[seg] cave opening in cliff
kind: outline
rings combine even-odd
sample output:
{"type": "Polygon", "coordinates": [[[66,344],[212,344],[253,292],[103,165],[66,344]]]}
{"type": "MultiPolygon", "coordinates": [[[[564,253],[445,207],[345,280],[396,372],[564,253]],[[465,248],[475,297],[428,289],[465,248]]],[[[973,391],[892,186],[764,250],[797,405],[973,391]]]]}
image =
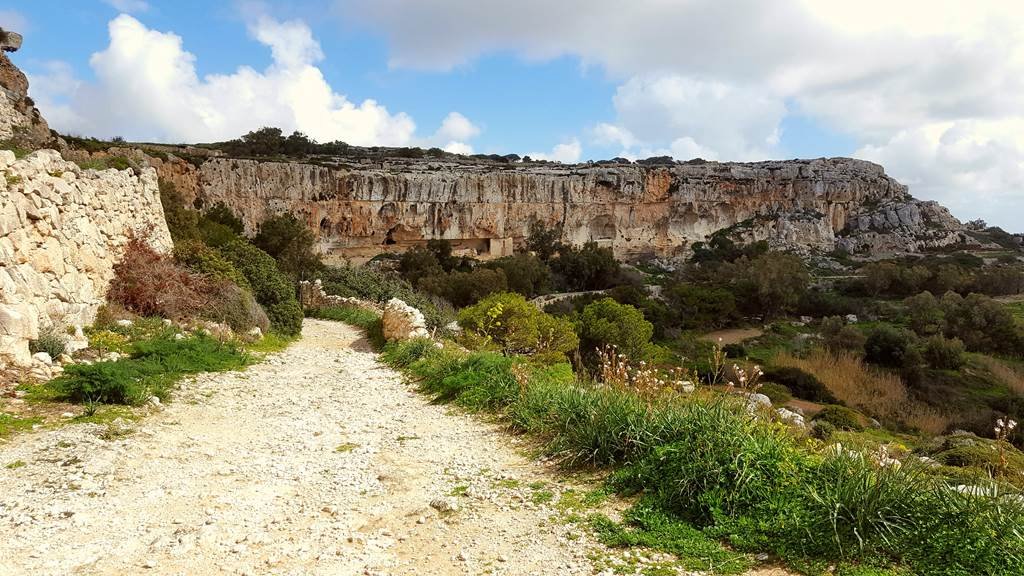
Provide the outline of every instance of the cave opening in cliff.
{"type": "Polygon", "coordinates": [[[394,238],[394,234],[397,228],[397,226],[391,228],[387,231],[385,239],[383,244],[388,246],[397,244],[397,242],[394,238]]]}

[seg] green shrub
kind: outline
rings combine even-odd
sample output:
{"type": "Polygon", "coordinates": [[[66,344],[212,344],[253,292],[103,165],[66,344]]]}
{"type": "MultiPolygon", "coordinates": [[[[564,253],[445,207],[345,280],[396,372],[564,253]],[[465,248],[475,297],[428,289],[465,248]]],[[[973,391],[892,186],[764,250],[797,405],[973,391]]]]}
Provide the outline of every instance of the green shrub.
{"type": "Polygon", "coordinates": [[[457,308],[469,306],[492,294],[507,291],[508,287],[504,271],[500,269],[478,268],[468,272],[454,271],[431,276],[421,277],[417,283],[417,287],[420,291],[437,296],[446,300],[457,308]]]}
{"type": "Polygon", "coordinates": [[[235,268],[233,264],[222,256],[220,252],[211,248],[198,239],[183,239],[176,242],[173,251],[175,260],[181,264],[196,272],[209,275],[215,278],[226,279],[247,290],[251,290],[248,280],[235,268]]]}
{"type": "Polygon", "coordinates": [[[764,380],[784,385],[795,397],[815,402],[834,403],[838,401],[834,396],[817,377],[796,367],[774,367],[766,370],[764,376],[764,380]]]}
{"type": "Polygon", "coordinates": [[[758,391],[759,392],[769,397],[773,405],[781,406],[792,400],[792,394],[786,386],[770,382],[763,383],[758,391]]]}
{"type": "Polygon", "coordinates": [[[209,221],[217,223],[227,227],[235,234],[241,236],[244,231],[244,224],[224,202],[218,202],[203,213],[203,218],[209,221]]]}
{"type": "Polygon", "coordinates": [[[428,338],[415,338],[409,340],[393,342],[384,347],[380,357],[382,362],[396,368],[405,368],[429,354],[438,350],[434,342],[428,338]]]}
{"type": "Polygon", "coordinates": [[[302,310],[296,299],[294,289],[288,279],[278,268],[273,258],[255,246],[241,241],[237,241],[228,244],[220,249],[221,254],[245,277],[252,289],[257,302],[262,305],[270,321],[271,328],[285,335],[294,335],[301,332],[302,310]]]}
{"type": "Polygon", "coordinates": [[[888,367],[899,368],[907,364],[908,358],[914,342],[913,333],[886,324],[882,324],[872,330],[867,339],[864,346],[866,360],[875,364],[888,367]]]}
{"type": "Polygon", "coordinates": [[[175,244],[183,240],[191,239],[196,240],[200,238],[198,226],[199,218],[199,213],[188,208],[183,197],[174,183],[166,180],[159,179],[159,189],[161,202],[164,214],[172,239],[175,244]]]}
{"type": "Polygon", "coordinates": [[[667,286],[664,291],[664,297],[673,318],[673,325],[684,329],[707,330],[729,325],[737,320],[738,316],[735,298],[729,290],[683,283],[678,283],[667,286]]]}
{"type": "Polygon", "coordinates": [[[646,350],[653,333],[653,325],[645,319],[642,313],[634,307],[626,304],[621,304],[610,298],[603,298],[586,306],[575,320],[581,350],[586,354],[591,354],[598,348],[605,346],[614,346],[622,353],[634,361],[646,360],[646,350]]]}
{"type": "Polygon", "coordinates": [[[154,395],[165,400],[171,385],[180,375],[240,368],[249,362],[248,356],[231,343],[223,343],[207,336],[195,335],[184,339],[160,338],[133,343],[131,357],[117,361],[69,365],[61,376],[47,384],[62,398],[76,402],[91,402],[129,404],[141,404],[154,395]]]}
{"type": "Polygon", "coordinates": [[[403,252],[399,260],[398,271],[404,279],[413,285],[417,285],[421,279],[430,277],[443,276],[446,272],[433,251],[421,246],[414,246],[403,252]]]}
{"type": "Polygon", "coordinates": [[[861,422],[861,416],[855,411],[847,407],[833,404],[826,406],[820,411],[812,417],[812,421],[823,421],[835,426],[836,429],[846,431],[861,431],[865,428],[861,422]]]}
{"type": "Polygon", "coordinates": [[[926,362],[931,366],[938,369],[957,370],[961,368],[965,362],[965,348],[962,342],[958,339],[947,339],[940,335],[936,335],[930,337],[925,341],[923,355],[926,362]]]}
{"type": "Polygon", "coordinates": [[[60,331],[56,325],[52,325],[39,331],[39,337],[29,342],[29,349],[32,354],[43,352],[47,353],[51,358],[55,360],[60,356],[65,353],[67,344],[67,337],[60,331]]]}
{"type": "Polygon", "coordinates": [[[304,278],[313,277],[323,264],[314,248],[316,238],[308,226],[291,214],[283,214],[269,219],[260,224],[258,233],[253,239],[253,244],[275,259],[279,268],[294,281],[304,278]]]}
{"type": "Polygon", "coordinates": [[[486,263],[486,267],[502,271],[507,281],[507,290],[524,295],[529,299],[549,292],[551,283],[551,272],[545,262],[535,255],[526,253],[521,253],[511,256],[497,259],[486,263]]]}
{"type": "Polygon", "coordinates": [[[570,322],[546,314],[527,301],[521,294],[501,293],[489,296],[473,306],[463,309],[459,314],[458,324],[471,336],[479,340],[481,344],[492,345],[509,354],[563,355],[577,347],[578,341],[570,322]]]}
{"type": "Polygon", "coordinates": [[[234,332],[243,334],[255,327],[259,328],[262,333],[267,333],[270,327],[269,317],[250,292],[227,280],[212,282],[206,296],[206,300],[200,314],[202,318],[219,323],[224,323],[231,327],[234,332]]]}

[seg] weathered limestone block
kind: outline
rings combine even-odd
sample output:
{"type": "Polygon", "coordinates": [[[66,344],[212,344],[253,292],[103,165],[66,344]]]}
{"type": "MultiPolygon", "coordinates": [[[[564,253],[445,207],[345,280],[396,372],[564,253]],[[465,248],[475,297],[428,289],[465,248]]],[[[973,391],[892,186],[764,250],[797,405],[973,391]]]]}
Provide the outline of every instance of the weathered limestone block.
{"type": "Polygon", "coordinates": [[[397,298],[392,298],[385,306],[382,320],[384,337],[389,341],[404,340],[421,337],[429,337],[430,333],[427,329],[425,319],[420,311],[397,298]]]}

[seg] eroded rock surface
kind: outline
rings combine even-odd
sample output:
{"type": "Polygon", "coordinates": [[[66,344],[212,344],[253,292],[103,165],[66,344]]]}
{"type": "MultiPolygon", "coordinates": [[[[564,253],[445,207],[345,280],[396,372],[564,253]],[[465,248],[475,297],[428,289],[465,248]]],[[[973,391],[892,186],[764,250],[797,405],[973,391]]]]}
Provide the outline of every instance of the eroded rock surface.
{"type": "Polygon", "coordinates": [[[10,141],[29,148],[41,147],[49,144],[56,140],[51,134],[49,127],[32,100],[28,95],[28,80],[24,73],[11,62],[6,53],[17,51],[21,47],[22,37],[18,34],[0,29],[0,141],[10,141]]]}
{"type": "Polygon", "coordinates": [[[250,233],[269,216],[290,211],[306,221],[318,237],[321,250],[330,257],[366,257],[440,238],[452,240],[456,249],[471,249],[484,256],[503,256],[523,242],[534,222],[562,226],[564,241],[576,244],[592,241],[611,247],[620,258],[682,255],[717,231],[731,229],[743,240],[767,240],[775,247],[827,251],[835,248],[910,251],[957,241],[962,225],[936,204],[918,202],[877,164],[845,158],[744,163],[692,162],[669,165],[607,164],[598,165],[506,164],[400,159],[370,162],[334,158],[316,163],[279,162],[213,157],[198,164],[158,160],[160,175],[175,183],[189,201],[209,206],[222,201],[240,215],[250,233]],[[882,208],[906,215],[896,227],[874,214],[882,208]]]}

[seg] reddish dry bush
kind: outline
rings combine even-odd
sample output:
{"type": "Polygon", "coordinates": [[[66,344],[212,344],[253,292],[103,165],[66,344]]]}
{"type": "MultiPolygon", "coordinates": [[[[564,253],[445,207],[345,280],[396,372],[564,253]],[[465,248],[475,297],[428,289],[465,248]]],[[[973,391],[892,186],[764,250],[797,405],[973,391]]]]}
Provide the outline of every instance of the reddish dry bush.
{"type": "Polygon", "coordinates": [[[211,287],[210,282],[206,277],[191,272],[179,265],[168,255],[158,253],[146,241],[145,237],[136,235],[131,238],[126,246],[122,260],[114,266],[114,278],[111,283],[107,295],[109,301],[122,305],[125,309],[142,316],[160,316],[177,321],[183,321],[197,317],[205,307],[211,287]]]}

